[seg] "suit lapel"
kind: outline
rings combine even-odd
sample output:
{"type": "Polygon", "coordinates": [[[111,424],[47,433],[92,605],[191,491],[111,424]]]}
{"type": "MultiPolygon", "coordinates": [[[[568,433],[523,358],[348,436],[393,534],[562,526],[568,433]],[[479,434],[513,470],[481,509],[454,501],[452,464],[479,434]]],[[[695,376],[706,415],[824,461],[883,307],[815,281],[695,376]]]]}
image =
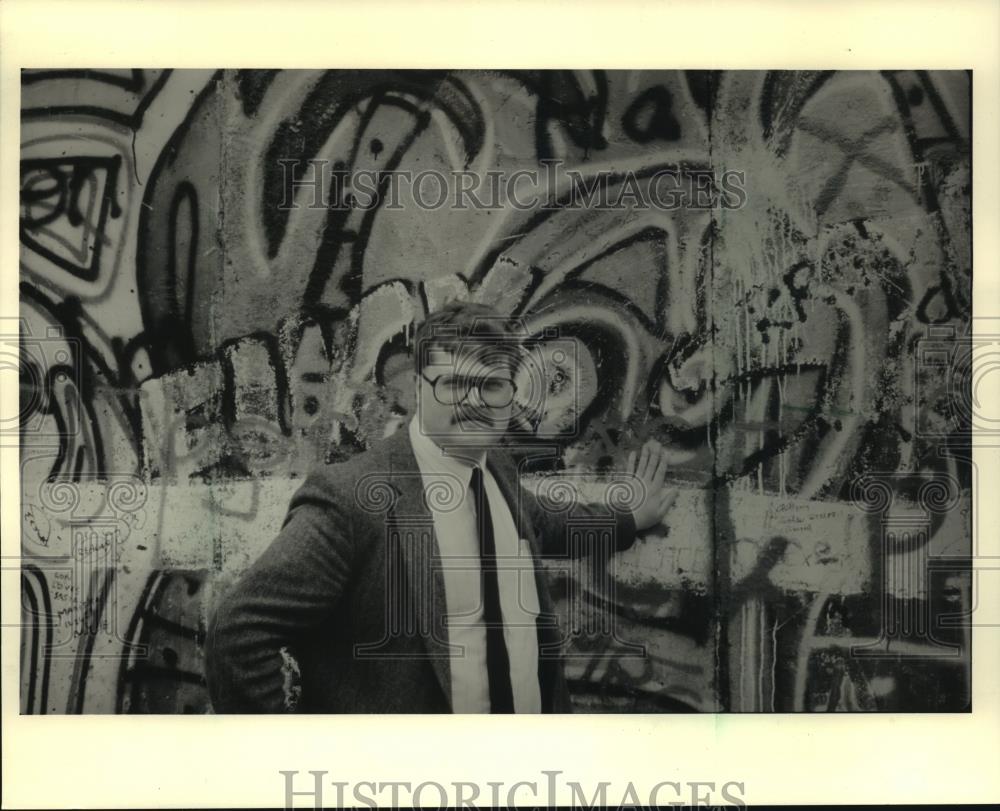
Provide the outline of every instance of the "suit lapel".
{"type": "Polygon", "coordinates": [[[423,640],[427,655],[450,707],[452,701],[450,663],[451,652],[447,636],[445,590],[438,543],[434,529],[433,516],[427,507],[423,492],[423,483],[407,432],[404,426],[387,440],[389,478],[398,496],[388,518],[387,537],[397,544],[411,599],[408,605],[402,607],[404,628],[414,627],[423,640]]]}
{"type": "Polygon", "coordinates": [[[519,536],[527,540],[531,550],[535,584],[538,598],[539,610],[536,626],[539,648],[539,665],[538,670],[543,714],[556,712],[555,702],[557,685],[561,669],[559,661],[561,642],[557,620],[541,561],[542,557],[534,530],[525,513],[524,500],[521,496],[517,470],[514,462],[500,453],[490,452],[487,456],[487,465],[496,480],[513,515],[519,536]]]}
{"type": "Polygon", "coordinates": [[[520,489],[517,480],[517,472],[512,463],[502,463],[500,454],[491,451],[487,456],[487,466],[497,482],[511,511],[519,537],[527,540],[532,553],[540,606],[544,611],[548,607],[547,592],[539,562],[541,558],[538,542],[530,521],[525,514],[524,501],[520,496],[520,489]]]}

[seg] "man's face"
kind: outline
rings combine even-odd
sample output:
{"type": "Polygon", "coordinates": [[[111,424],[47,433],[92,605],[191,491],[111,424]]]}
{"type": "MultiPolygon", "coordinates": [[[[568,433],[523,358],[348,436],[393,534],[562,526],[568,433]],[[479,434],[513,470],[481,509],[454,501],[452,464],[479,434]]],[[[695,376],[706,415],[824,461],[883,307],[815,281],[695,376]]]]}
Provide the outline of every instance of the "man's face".
{"type": "Polygon", "coordinates": [[[497,444],[509,428],[513,404],[513,376],[510,364],[490,351],[489,345],[456,351],[445,348],[430,348],[428,360],[421,374],[415,374],[419,423],[422,432],[441,446],[485,447],[497,444]]]}

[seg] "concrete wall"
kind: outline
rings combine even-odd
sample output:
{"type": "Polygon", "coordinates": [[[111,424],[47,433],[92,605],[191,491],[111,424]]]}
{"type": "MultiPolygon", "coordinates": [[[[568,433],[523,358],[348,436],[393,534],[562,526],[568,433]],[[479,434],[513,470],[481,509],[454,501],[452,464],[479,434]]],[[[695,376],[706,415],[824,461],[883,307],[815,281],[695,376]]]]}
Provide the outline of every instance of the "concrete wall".
{"type": "MultiPolygon", "coordinates": [[[[26,71],[23,77],[21,249],[23,587],[22,710],[30,712],[207,712],[201,642],[212,599],[273,538],[298,480],[313,463],[348,457],[396,428],[414,404],[405,384],[408,327],[449,297],[481,299],[524,317],[534,331],[553,325],[573,339],[577,358],[563,370],[576,402],[553,391],[541,428],[579,427],[560,447],[560,468],[585,478],[649,436],[668,444],[680,498],[667,520],[616,561],[613,594],[593,595],[615,614],[621,645],[645,645],[645,657],[620,658],[606,637],[577,637],[567,671],[578,707],[598,711],[962,710],[970,703],[968,629],[936,620],[969,610],[972,481],[967,434],[971,292],[969,78],[964,72],[621,72],[26,71]],[[286,180],[280,160],[342,162],[344,169],[512,171],[556,158],[587,176],[685,166],[745,172],[747,205],[733,209],[375,210],[311,207],[280,211],[286,180]]],[[[554,567],[550,584],[564,611],[574,590],[554,567]]]]}

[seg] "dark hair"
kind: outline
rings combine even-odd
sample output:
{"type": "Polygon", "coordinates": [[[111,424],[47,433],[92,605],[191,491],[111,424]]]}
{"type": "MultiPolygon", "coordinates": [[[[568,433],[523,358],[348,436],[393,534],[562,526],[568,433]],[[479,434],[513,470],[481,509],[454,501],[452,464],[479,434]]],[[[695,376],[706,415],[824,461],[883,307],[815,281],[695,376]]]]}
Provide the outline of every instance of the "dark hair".
{"type": "Polygon", "coordinates": [[[417,327],[414,336],[414,369],[419,375],[427,362],[429,351],[433,348],[445,349],[456,354],[471,351],[480,346],[489,349],[492,358],[504,357],[514,371],[517,367],[519,355],[520,334],[514,330],[510,320],[486,304],[454,300],[432,313],[417,327]]]}

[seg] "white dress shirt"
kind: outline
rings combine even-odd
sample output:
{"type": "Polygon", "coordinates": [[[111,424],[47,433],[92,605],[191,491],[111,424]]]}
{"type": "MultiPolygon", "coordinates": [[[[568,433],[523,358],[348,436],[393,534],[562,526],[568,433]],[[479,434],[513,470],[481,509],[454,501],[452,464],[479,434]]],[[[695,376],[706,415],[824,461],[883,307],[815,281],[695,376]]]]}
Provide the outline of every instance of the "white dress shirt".
{"type": "MultiPolygon", "coordinates": [[[[479,543],[475,505],[469,488],[474,461],[448,455],[420,430],[415,416],[408,429],[432,516],[443,573],[447,611],[448,642],[455,647],[450,660],[452,703],[454,713],[490,713],[486,652],[486,632],[481,591],[479,543]]],[[[477,461],[483,472],[483,482],[492,517],[495,539],[501,611],[504,622],[504,636],[509,654],[515,713],[541,712],[541,700],[538,679],[538,647],[536,621],[540,609],[529,542],[519,538],[511,511],[494,477],[485,466],[485,453],[479,451],[477,461]]]]}

